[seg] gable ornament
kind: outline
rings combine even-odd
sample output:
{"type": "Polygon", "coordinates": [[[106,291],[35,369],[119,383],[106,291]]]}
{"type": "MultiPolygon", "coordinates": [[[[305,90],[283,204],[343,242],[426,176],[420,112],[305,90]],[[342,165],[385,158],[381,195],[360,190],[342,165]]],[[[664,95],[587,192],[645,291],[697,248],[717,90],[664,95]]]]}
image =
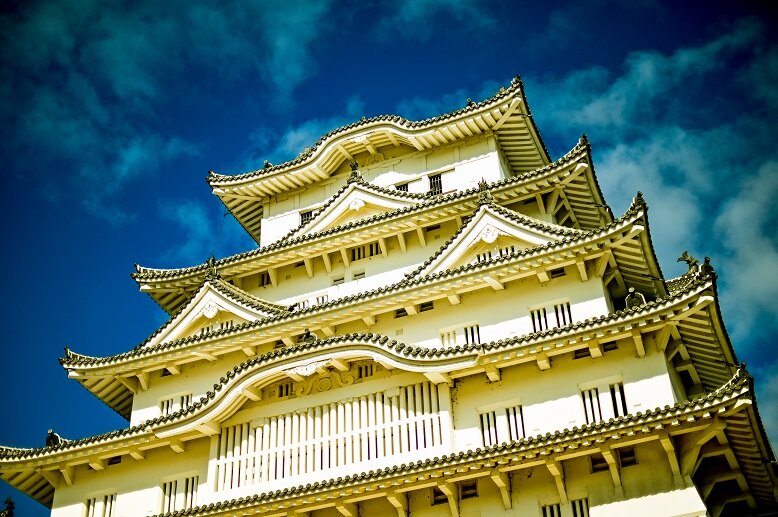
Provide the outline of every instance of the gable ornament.
{"type": "Polygon", "coordinates": [[[487,226],[487,227],[483,229],[479,236],[481,241],[485,243],[490,244],[494,243],[498,239],[499,233],[495,228],[491,226],[487,226]]]}

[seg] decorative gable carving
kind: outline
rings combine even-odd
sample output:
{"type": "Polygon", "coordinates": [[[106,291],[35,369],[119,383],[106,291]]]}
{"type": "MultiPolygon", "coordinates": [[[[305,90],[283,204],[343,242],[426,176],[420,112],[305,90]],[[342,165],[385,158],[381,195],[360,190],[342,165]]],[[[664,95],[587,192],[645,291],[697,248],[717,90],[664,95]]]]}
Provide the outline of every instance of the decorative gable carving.
{"type": "MultiPolygon", "coordinates": [[[[150,339],[144,345],[145,347],[227,328],[244,323],[256,321],[277,315],[268,308],[264,310],[260,307],[250,304],[236,296],[230,296],[237,288],[231,285],[216,285],[226,283],[222,280],[205,282],[188,303],[175,315],[150,339]]],[[[251,296],[246,294],[247,298],[251,296]]]]}
{"type": "Polygon", "coordinates": [[[327,205],[306,224],[299,228],[295,234],[299,235],[319,232],[345,224],[351,221],[363,219],[378,214],[389,212],[416,204],[419,201],[408,195],[396,194],[390,191],[361,182],[355,182],[351,183],[343,190],[327,205]]]}
{"type": "Polygon", "coordinates": [[[492,204],[484,204],[455,236],[438,251],[417,273],[426,275],[456,268],[465,264],[490,261],[499,257],[513,254],[525,249],[539,247],[578,233],[579,231],[547,223],[541,222],[492,204]]]}

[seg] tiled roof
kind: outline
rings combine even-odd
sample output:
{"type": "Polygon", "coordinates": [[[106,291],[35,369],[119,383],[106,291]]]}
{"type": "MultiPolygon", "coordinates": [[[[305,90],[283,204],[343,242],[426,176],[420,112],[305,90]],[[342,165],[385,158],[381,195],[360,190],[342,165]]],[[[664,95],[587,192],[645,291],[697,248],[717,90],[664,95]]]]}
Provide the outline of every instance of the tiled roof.
{"type": "MultiPolygon", "coordinates": [[[[480,211],[486,210],[490,210],[505,217],[514,222],[523,226],[527,226],[546,234],[550,234],[561,237],[572,238],[594,233],[544,222],[539,220],[507,209],[492,202],[484,205],[480,205],[472,217],[455,232],[437,251],[411,272],[406,273],[406,277],[410,278],[418,275],[438,258],[459,236],[465,232],[480,211]]],[[[553,244],[557,241],[550,243],[548,244],[553,244]]]]}
{"type": "MultiPolygon", "coordinates": [[[[411,129],[421,129],[442,122],[458,118],[480,110],[489,105],[514,96],[519,96],[524,100],[524,89],[522,80],[517,76],[508,88],[501,87],[494,96],[479,102],[469,103],[464,107],[454,111],[418,121],[412,121],[398,115],[381,115],[362,119],[332,130],[320,137],[312,146],[308,147],[295,158],[283,163],[237,175],[223,175],[210,171],[207,180],[211,186],[240,182],[290,169],[306,162],[329,140],[338,135],[345,132],[379,123],[390,123],[399,127],[411,129]]],[[[550,161],[550,156],[530,114],[529,118],[542,146],[546,159],[550,161]]],[[[529,114],[529,106],[524,102],[529,114]]]]}
{"type": "MultiPolygon", "coordinates": [[[[304,309],[254,322],[249,322],[226,329],[215,331],[204,336],[197,335],[153,346],[140,345],[131,351],[100,359],[94,358],[94,363],[111,362],[148,354],[164,349],[169,349],[217,337],[232,335],[266,324],[284,321],[290,318],[298,318],[351,303],[355,303],[367,298],[378,296],[402,289],[416,286],[473,271],[484,270],[510,262],[532,258],[567,247],[573,247],[594,239],[604,237],[621,227],[643,218],[643,207],[633,204],[623,217],[606,226],[595,231],[581,232],[567,238],[532,248],[517,251],[511,254],[492,258],[490,261],[462,265],[456,268],[429,275],[410,277],[393,284],[368,291],[332,300],[327,303],[313,306],[304,309]]],[[[72,362],[67,356],[62,362],[67,368],[86,363],[82,361],[72,362]]]]}
{"type": "MultiPolygon", "coordinates": [[[[480,188],[475,187],[467,190],[426,198],[416,205],[395,210],[357,220],[319,232],[294,236],[289,235],[285,238],[265,246],[216,260],[215,266],[220,270],[237,263],[262,255],[271,253],[281,249],[331,235],[422,210],[454,201],[461,202],[476,201],[480,188]]],[[[488,189],[493,192],[516,185],[538,179],[588,155],[589,149],[588,142],[582,139],[572,150],[555,162],[536,170],[489,184],[488,189]]],[[[205,274],[209,265],[204,263],[196,266],[172,269],[160,269],[144,267],[136,264],[133,278],[138,282],[178,278],[197,273],[205,274]]]]}
{"type": "Polygon", "coordinates": [[[325,480],[208,504],[190,509],[162,514],[158,516],[213,515],[249,508],[266,503],[285,501],[294,498],[299,501],[308,496],[323,493],[327,491],[359,485],[379,483],[380,487],[394,478],[418,474],[442,468],[452,470],[460,466],[475,462],[500,463],[500,459],[509,459],[513,461],[536,460],[538,454],[546,454],[553,458],[554,454],[579,447],[587,442],[617,440],[639,429],[643,432],[655,432],[675,422],[682,422],[690,416],[697,418],[710,418],[710,414],[717,409],[731,406],[741,400],[754,400],[752,380],[745,370],[738,370],[732,379],[715,391],[703,397],[603,421],[521,439],[417,461],[325,480]]]}

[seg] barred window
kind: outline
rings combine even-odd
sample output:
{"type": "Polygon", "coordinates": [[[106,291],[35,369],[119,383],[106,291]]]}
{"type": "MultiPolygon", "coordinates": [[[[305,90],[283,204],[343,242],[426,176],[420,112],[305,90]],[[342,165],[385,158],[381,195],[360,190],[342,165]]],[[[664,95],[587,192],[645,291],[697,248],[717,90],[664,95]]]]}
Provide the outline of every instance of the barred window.
{"type": "Polygon", "coordinates": [[[395,185],[395,189],[398,191],[407,192],[409,187],[408,183],[401,183],[403,184],[399,184],[395,185]]]}
{"type": "Polygon", "coordinates": [[[195,506],[197,497],[197,489],[199,481],[199,476],[195,475],[189,477],[171,480],[163,483],[162,488],[163,495],[162,500],[162,512],[164,513],[190,509],[195,506]]]}
{"type": "Polygon", "coordinates": [[[300,224],[304,224],[308,222],[312,219],[313,215],[313,210],[309,210],[307,211],[301,211],[300,214],[300,224]]]}
{"type": "Polygon", "coordinates": [[[442,183],[442,179],[441,174],[435,174],[428,177],[429,181],[429,193],[433,195],[440,194],[443,192],[442,183]]]}
{"type": "Polygon", "coordinates": [[[581,391],[581,396],[584,409],[586,422],[587,424],[603,420],[599,399],[599,393],[597,388],[590,389],[581,391]]]}
{"type": "Polygon", "coordinates": [[[116,513],[116,505],[117,493],[112,493],[101,496],[98,496],[87,499],[85,503],[86,510],[85,517],[113,517],[116,513]]]}
{"type": "Polygon", "coordinates": [[[541,507],[542,513],[542,517],[561,517],[561,512],[560,503],[548,505],[544,505],[541,507]]]}
{"type": "Polygon", "coordinates": [[[547,312],[545,308],[538,309],[530,311],[533,327],[533,331],[537,332],[549,329],[548,328],[547,312]]]}
{"type": "Polygon", "coordinates": [[[572,322],[571,309],[570,302],[566,302],[554,305],[554,309],[557,323],[557,327],[562,327],[568,325],[572,322]]]}
{"type": "Polygon", "coordinates": [[[589,517],[589,509],[588,498],[581,498],[583,499],[572,500],[571,502],[573,517],[589,517]]]}
{"type": "Polygon", "coordinates": [[[611,400],[613,405],[614,415],[616,417],[624,416],[628,413],[623,383],[616,383],[610,385],[611,400]]]}
{"type": "Polygon", "coordinates": [[[468,326],[464,327],[465,339],[465,344],[476,344],[480,343],[480,329],[478,324],[468,326]]]}

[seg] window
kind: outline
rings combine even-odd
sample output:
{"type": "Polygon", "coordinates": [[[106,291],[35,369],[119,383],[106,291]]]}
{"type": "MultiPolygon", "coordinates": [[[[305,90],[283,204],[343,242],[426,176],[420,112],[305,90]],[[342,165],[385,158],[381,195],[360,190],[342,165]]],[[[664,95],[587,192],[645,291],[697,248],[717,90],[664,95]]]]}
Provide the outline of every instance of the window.
{"type": "Polygon", "coordinates": [[[375,256],[381,253],[380,247],[378,242],[373,242],[365,245],[357,246],[351,249],[351,260],[352,262],[375,256]]]}
{"type": "Polygon", "coordinates": [[[304,309],[308,308],[309,304],[309,301],[307,300],[301,300],[297,302],[296,305],[298,309],[304,309]]]}
{"type": "Polygon", "coordinates": [[[358,272],[353,274],[352,277],[353,280],[357,280],[365,278],[365,273],[363,270],[362,272],[358,272]]]}
{"type": "Polygon", "coordinates": [[[515,441],[525,437],[525,432],[523,414],[522,406],[518,405],[512,407],[506,408],[506,412],[508,423],[509,435],[510,441],[515,441]]]}
{"type": "Polygon", "coordinates": [[[476,344],[480,343],[480,329],[478,324],[473,324],[475,325],[468,326],[464,328],[465,338],[465,344],[476,344]]]}
{"type": "Polygon", "coordinates": [[[287,381],[279,384],[277,390],[278,397],[281,398],[289,397],[292,393],[293,389],[293,381],[287,381]]]}
{"type": "Polygon", "coordinates": [[[542,517],[561,517],[561,512],[560,503],[548,505],[544,505],[541,507],[542,513],[542,517]]]}
{"type": "Polygon", "coordinates": [[[162,416],[166,416],[173,413],[173,403],[175,399],[172,398],[163,400],[159,403],[162,416]]]}
{"type": "Polygon", "coordinates": [[[395,185],[395,188],[397,191],[408,192],[408,187],[409,187],[408,183],[401,183],[403,184],[399,184],[395,185]]]}
{"type": "Polygon", "coordinates": [[[589,348],[583,348],[574,351],[573,359],[578,359],[587,357],[591,357],[591,352],[589,348]]]}
{"type": "Polygon", "coordinates": [[[617,449],[618,457],[620,468],[622,468],[638,464],[634,447],[625,447],[623,448],[617,449]]]}
{"type": "Polygon", "coordinates": [[[442,346],[452,347],[456,345],[456,330],[449,330],[447,331],[441,331],[440,336],[442,346]]]}
{"type": "Polygon", "coordinates": [[[572,323],[571,310],[570,304],[568,301],[563,303],[554,305],[554,309],[556,317],[557,327],[562,327],[572,323]]]}
{"type": "Polygon", "coordinates": [[[588,498],[583,498],[571,501],[572,511],[573,517],[589,517],[589,511],[588,498]]]}
{"type": "Polygon", "coordinates": [[[370,377],[374,374],[374,364],[362,364],[357,367],[357,378],[362,379],[370,377]]]}
{"type": "Polygon", "coordinates": [[[339,285],[344,283],[345,277],[337,277],[332,279],[332,285],[339,285]]]}
{"type": "Polygon", "coordinates": [[[625,416],[628,413],[623,383],[610,384],[610,393],[615,417],[625,416]]]}
{"type": "Polygon", "coordinates": [[[192,400],[192,395],[190,392],[189,394],[185,394],[180,396],[179,399],[179,407],[182,408],[188,407],[191,404],[192,400]]]}
{"type": "Polygon", "coordinates": [[[590,457],[591,467],[591,472],[594,473],[599,472],[606,471],[610,468],[604,457],[601,453],[595,453],[590,457]]]}
{"type": "Polygon", "coordinates": [[[432,505],[444,504],[448,502],[448,497],[437,487],[432,487],[432,505]]]}
{"type": "Polygon", "coordinates": [[[481,413],[480,420],[483,442],[484,446],[491,446],[499,443],[498,439],[496,417],[496,411],[491,411],[489,412],[481,413]]]}
{"type": "Polygon", "coordinates": [[[515,252],[515,247],[512,245],[508,246],[506,246],[499,249],[499,254],[501,257],[505,257],[511,255],[515,252]]]}
{"type": "Polygon", "coordinates": [[[487,261],[491,260],[492,254],[491,256],[491,251],[484,251],[486,252],[478,253],[476,255],[476,262],[479,263],[487,262],[487,261]]]}
{"type": "Polygon", "coordinates": [[[275,345],[274,343],[274,348],[279,349],[277,348],[282,348],[286,346],[283,340],[276,340],[275,345]]]}
{"type": "Polygon", "coordinates": [[[401,318],[407,316],[407,312],[405,308],[402,308],[395,310],[394,318],[401,318]]]}
{"type": "Polygon", "coordinates": [[[469,480],[467,481],[463,481],[459,486],[459,496],[460,500],[478,497],[477,480],[469,480]]]}
{"type": "Polygon", "coordinates": [[[197,497],[197,489],[200,477],[196,475],[191,477],[181,478],[162,483],[162,490],[163,494],[162,501],[162,512],[164,513],[190,509],[195,506],[197,497]]]}
{"type": "Polygon", "coordinates": [[[431,225],[424,228],[424,231],[428,233],[431,232],[435,231],[440,230],[441,226],[438,224],[433,224],[435,225],[431,225]]]}
{"type": "Polygon", "coordinates": [[[564,267],[559,268],[555,269],[549,271],[549,275],[551,279],[556,278],[562,277],[566,275],[566,272],[564,267]]]}
{"type": "Polygon", "coordinates": [[[618,343],[614,341],[615,342],[604,343],[602,346],[603,352],[608,352],[613,351],[618,349],[618,343]]]}
{"type": "Polygon", "coordinates": [[[301,211],[300,214],[300,224],[304,224],[308,222],[312,219],[313,215],[313,210],[309,210],[307,211],[301,211]]]}
{"type": "Polygon", "coordinates": [[[86,517],[113,517],[116,513],[115,509],[116,505],[117,494],[115,493],[93,497],[86,500],[85,504],[86,508],[86,517]]]}
{"type": "Polygon", "coordinates": [[[599,393],[597,388],[592,388],[581,392],[582,401],[583,403],[586,421],[587,424],[599,421],[603,419],[599,401],[599,393]]]}
{"type": "Polygon", "coordinates": [[[424,312],[429,311],[434,309],[434,306],[432,301],[428,301],[430,302],[424,302],[419,305],[419,312],[424,312]]]}
{"type": "Polygon", "coordinates": [[[532,320],[533,326],[533,331],[536,332],[542,331],[548,329],[547,312],[545,308],[539,308],[541,309],[531,310],[530,312],[532,320]]]}
{"type": "Polygon", "coordinates": [[[271,280],[269,272],[265,271],[259,273],[259,279],[258,283],[259,287],[264,287],[270,285],[271,285],[271,280]]]}
{"type": "Polygon", "coordinates": [[[316,297],[316,301],[318,305],[324,304],[327,303],[328,299],[328,295],[326,294],[322,294],[324,295],[319,295],[316,297]]]}
{"type": "Polygon", "coordinates": [[[429,195],[435,195],[443,193],[442,184],[442,179],[441,174],[436,174],[428,176],[429,182],[429,195]]]}

